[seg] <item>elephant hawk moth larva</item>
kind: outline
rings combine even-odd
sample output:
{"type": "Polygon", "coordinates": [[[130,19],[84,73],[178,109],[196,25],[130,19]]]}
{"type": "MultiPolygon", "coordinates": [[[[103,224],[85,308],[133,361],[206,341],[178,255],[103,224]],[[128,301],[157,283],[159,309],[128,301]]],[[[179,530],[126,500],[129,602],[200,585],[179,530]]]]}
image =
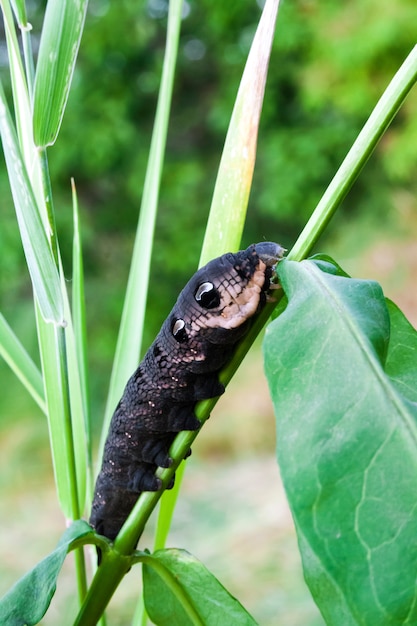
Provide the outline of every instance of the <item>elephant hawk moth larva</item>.
{"type": "Polygon", "coordinates": [[[104,450],[102,466],[96,482],[90,522],[99,534],[114,540],[142,491],[158,491],[161,487],[161,480],[155,476],[156,467],[170,467],[169,449],[177,433],[183,430],[196,430],[201,426],[194,413],[195,402],[221,395],[225,390],[218,378],[219,371],[230,359],[238,342],[247,332],[253,320],[265,304],[274,267],[285,251],[277,243],[265,242],[249,246],[246,250],[225,254],[213,260],[195,273],[180,294],[175,305],[139,366],[127,383],[123,395],[114,412],[104,450]]]}

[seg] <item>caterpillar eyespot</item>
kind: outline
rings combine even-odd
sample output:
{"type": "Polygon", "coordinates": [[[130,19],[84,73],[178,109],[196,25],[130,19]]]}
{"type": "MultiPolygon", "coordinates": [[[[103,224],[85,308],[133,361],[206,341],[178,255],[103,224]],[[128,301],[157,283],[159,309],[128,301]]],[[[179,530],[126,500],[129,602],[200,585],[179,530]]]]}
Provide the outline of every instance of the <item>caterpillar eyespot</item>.
{"type": "Polygon", "coordinates": [[[195,294],[195,298],[198,303],[202,306],[207,309],[211,309],[219,307],[220,302],[220,296],[218,291],[211,282],[203,282],[198,288],[195,294]]]}
{"type": "Polygon", "coordinates": [[[90,523],[97,532],[111,539],[115,538],[142,491],[161,490],[161,481],[155,475],[156,467],[169,467],[172,461],[169,456],[169,449],[177,433],[183,430],[197,430],[201,425],[194,413],[195,402],[221,395],[225,390],[218,378],[219,372],[232,356],[236,346],[266,302],[274,267],[284,254],[284,249],[276,243],[261,242],[236,253],[227,253],[212,261],[195,273],[179,295],[177,301],[143,360],[128,382],[113,415],[104,449],[102,464],[96,483],[90,518],[90,523]]]}
{"type": "Polygon", "coordinates": [[[172,333],[176,340],[181,343],[186,341],[188,337],[185,328],[185,324],[184,320],[180,319],[177,319],[174,324],[172,329],[172,333]]]}

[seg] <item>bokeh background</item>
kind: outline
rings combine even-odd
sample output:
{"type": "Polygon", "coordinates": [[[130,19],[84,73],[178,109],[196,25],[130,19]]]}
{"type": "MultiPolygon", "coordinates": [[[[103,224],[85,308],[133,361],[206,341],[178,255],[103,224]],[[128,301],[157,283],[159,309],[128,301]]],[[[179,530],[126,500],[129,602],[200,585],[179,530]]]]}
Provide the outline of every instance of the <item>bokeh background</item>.
{"type": "MultiPolygon", "coordinates": [[[[71,280],[72,219],[70,177],[75,177],[80,202],[85,261],[90,375],[95,436],[99,434],[138,215],[165,44],[167,0],[91,0],[73,86],[58,141],[49,154],[61,249],[69,285],[71,280]]],[[[283,0],[272,54],[258,145],[258,155],[243,245],[271,238],[290,248],[390,79],[417,41],[417,5],[414,0],[283,0]]],[[[261,342],[257,343],[194,446],[169,544],[190,549],[245,604],[262,626],[318,626],[323,624],[304,583],[293,528],[274,457],[274,418],[262,370],[261,342]]],[[[239,82],[261,9],[261,1],[186,0],[155,242],[144,348],[149,345],[186,280],[196,269],[221,152],[239,82]]],[[[417,94],[412,92],[316,249],[333,255],[346,271],[357,277],[375,278],[415,325],[417,321],[415,278],[417,274],[417,94]]],[[[5,365],[0,361],[0,593],[51,550],[62,532],[64,523],[55,496],[45,419],[5,365]]],[[[36,342],[30,286],[18,233],[3,160],[0,164],[0,310],[37,361],[36,342]]],[[[140,580],[139,572],[131,573],[112,604],[111,624],[128,624],[140,580]]],[[[63,623],[63,610],[75,603],[70,559],[59,581],[58,592],[44,624],[63,623]]],[[[38,43],[45,2],[27,1],[35,51],[38,43]]],[[[0,71],[7,88],[7,56],[3,29],[0,38],[0,71]]]]}

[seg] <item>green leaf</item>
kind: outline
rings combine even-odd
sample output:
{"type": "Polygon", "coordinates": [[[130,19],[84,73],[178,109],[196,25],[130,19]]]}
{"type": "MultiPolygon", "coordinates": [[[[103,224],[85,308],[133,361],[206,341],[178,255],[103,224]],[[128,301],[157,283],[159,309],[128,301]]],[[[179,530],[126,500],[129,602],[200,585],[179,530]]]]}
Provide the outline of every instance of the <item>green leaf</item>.
{"type": "Polygon", "coordinates": [[[33,128],[35,144],[40,147],[45,147],[54,143],[58,134],[69,93],[71,82],[84,24],[87,6],[87,0],[48,0],[42,32],[35,79],[34,94],[33,128]]]}
{"type": "Polygon", "coordinates": [[[85,426],[77,374],[74,369],[77,365],[74,353],[71,324],[65,329],[47,324],[38,318],[38,334],[47,405],[49,434],[57,492],[61,508],[67,518],[73,520],[81,516],[85,498],[86,454],[85,426]],[[67,362],[70,366],[70,371],[66,372],[67,362]],[[68,342],[68,363],[66,359],[67,353],[68,342]]]}
{"type": "Polygon", "coordinates": [[[5,99],[3,90],[0,83],[0,129],[5,157],[22,243],[33,287],[42,315],[45,320],[63,324],[63,304],[58,273],[29,178],[21,154],[15,131],[5,99]]]}
{"type": "Polygon", "coordinates": [[[0,354],[25,387],[45,414],[46,408],[44,397],[42,376],[39,370],[26,351],[10,327],[2,314],[0,314],[0,354]]]}
{"type": "Polygon", "coordinates": [[[56,549],[39,563],[15,584],[0,600],[0,623],[4,626],[31,626],[36,624],[42,619],[48,608],[56,589],[57,578],[61,569],[67,553],[78,543],[81,538],[93,533],[92,529],[86,522],[79,520],[71,525],[65,532],[61,538],[56,549]]]}
{"type": "Polygon", "coordinates": [[[11,0],[11,5],[15,14],[20,27],[23,28],[27,28],[28,26],[25,0],[11,0]]]}
{"type": "Polygon", "coordinates": [[[231,626],[253,626],[257,624],[254,620],[236,599],[232,597],[216,578],[196,559],[184,550],[170,549],[157,551],[144,562],[143,571],[145,606],[150,617],[157,626],[217,626],[222,623],[231,626]]]}
{"type": "Polygon", "coordinates": [[[390,319],[380,285],[372,281],[357,280],[338,275],[338,268],[320,263],[325,271],[312,261],[299,262],[283,261],[277,270],[289,302],[287,310],[268,327],[264,343],[266,371],[277,417],[277,452],[283,480],[297,529],[306,580],[327,624],[336,626],[413,624],[417,622],[416,586],[417,568],[417,511],[417,407],[409,390],[411,380],[416,387],[416,353],[406,361],[402,359],[408,343],[416,345],[415,331],[397,314],[392,318],[393,330],[389,348],[390,319]]]}
{"type": "Polygon", "coordinates": [[[417,335],[416,331],[406,318],[399,308],[392,302],[387,299],[387,304],[390,316],[391,326],[391,333],[385,370],[387,374],[399,391],[412,402],[417,402],[416,368],[417,362],[417,335]]]}
{"type": "MultiPolygon", "coordinates": [[[[78,364],[78,369],[83,406],[83,411],[86,421],[86,433],[90,436],[89,401],[89,392],[87,354],[87,331],[85,301],[84,276],[81,235],[78,208],[78,202],[74,180],[72,182],[74,235],[73,238],[73,276],[72,303],[74,334],[75,348],[78,364]]],[[[91,455],[89,442],[89,457],[91,455]]]]}
{"type": "MultiPolygon", "coordinates": [[[[85,411],[85,404],[82,389],[76,342],[68,297],[66,290],[64,274],[61,269],[61,276],[64,304],[65,317],[68,321],[65,331],[66,362],[68,381],[70,412],[70,427],[64,437],[71,437],[72,441],[65,443],[68,451],[66,457],[73,453],[75,462],[74,475],[70,477],[70,465],[66,462],[66,458],[57,458],[53,451],[54,456],[58,465],[54,467],[64,476],[71,479],[77,490],[78,510],[73,510],[71,518],[76,518],[81,515],[84,510],[86,498],[87,478],[87,467],[89,463],[89,428],[85,411]]],[[[58,420],[54,428],[63,430],[63,423],[58,420]]],[[[55,421],[54,414],[49,413],[50,422],[55,421]]],[[[91,488],[88,494],[91,495],[91,488]]]]}
{"type": "Polygon", "coordinates": [[[269,61],[279,4],[279,0],[267,0],[251,47],[239,88],[228,130],[215,187],[200,262],[200,267],[213,258],[231,250],[235,251],[239,248],[244,225],[255,163],[258,131],[269,61]]]}

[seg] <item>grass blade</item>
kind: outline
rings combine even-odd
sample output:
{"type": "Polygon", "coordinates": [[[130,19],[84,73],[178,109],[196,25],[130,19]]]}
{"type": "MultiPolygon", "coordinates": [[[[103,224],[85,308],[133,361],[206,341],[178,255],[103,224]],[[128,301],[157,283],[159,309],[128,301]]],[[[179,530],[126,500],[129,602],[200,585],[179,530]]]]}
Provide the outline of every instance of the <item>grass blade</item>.
{"type": "Polygon", "coordinates": [[[24,348],[10,327],[2,314],[0,314],[0,354],[31,395],[43,412],[46,413],[46,406],[44,398],[43,383],[41,373],[24,348]]]}
{"type": "Polygon", "coordinates": [[[69,405],[62,382],[65,378],[62,357],[60,351],[62,343],[57,336],[58,328],[44,322],[38,314],[37,319],[40,351],[45,390],[45,394],[48,410],[48,424],[55,479],[60,506],[65,516],[69,519],[76,519],[79,515],[79,508],[74,493],[72,482],[75,471],[74,453],[68,450],[68,442],[72,442],[72,433],[68,427],[69,417],[69,405]],[[68,437],[68,430],[71,434],[68,437]]]}
{"type": "Polygon", "coordinates": [[[102,451],[113,411],[128,379],[137,366],[140,352],[146,303],[146,295],[149,279],[153,237],[168,125],[181,21],[182,0],[173,0],[169,4],[167,40],[154,127],[145,181],[139,220],[118,340],[106,408],[100,449],[102,451]]]}
{"type": "Polygon", "coordinates": [[[91,459],[90,438],[89,401],[89,392],[87,358],[87,337],[86,320],[83,264],[81,238],[79,223],[78,206],[75,184],[72,179],[74,227],[73,250],[73,277],[72,300],[73,322],[74,332],[75,350],[77,358],[81,397],[82,397],[83,411],[86,422],[85,428],[88,439],[88,453],[89,459],[91,459]]]}
{"type": "Polygon", "coordinates": [[[20,28],[27,28],[28,26],[26,11],[25,0],[11,0],[11,4],[17,20],[20,28]]]}
{"type": "Polygon", "coordinates": [[[227,135],[217,178],[200,261],[201,266],[213,258],[231,250],[235,251],[239,248],[244,225],[255,163],[258,131],[270,55],[280,0],[267,0],[251,47],[236,99],[227,135]]]}
{"type": "Polygon", "coordinates": [[[5,99],[4,93],[0,82],[0,130],[8,173],[18,222],[23,246],[33,287],[43,318],[56,324],[63,325],[63,304],[58,273],[27,172],[5,99]]]}
{"type": "Polygon", "coordinates": [[[34,92],[33,129],[35,145],[42,147],[53,144],[57,137],[68,97],[73,73],[84,24],[87,6],[87,0],[48,0],[41,38],[35,81],[34,92]]]}

